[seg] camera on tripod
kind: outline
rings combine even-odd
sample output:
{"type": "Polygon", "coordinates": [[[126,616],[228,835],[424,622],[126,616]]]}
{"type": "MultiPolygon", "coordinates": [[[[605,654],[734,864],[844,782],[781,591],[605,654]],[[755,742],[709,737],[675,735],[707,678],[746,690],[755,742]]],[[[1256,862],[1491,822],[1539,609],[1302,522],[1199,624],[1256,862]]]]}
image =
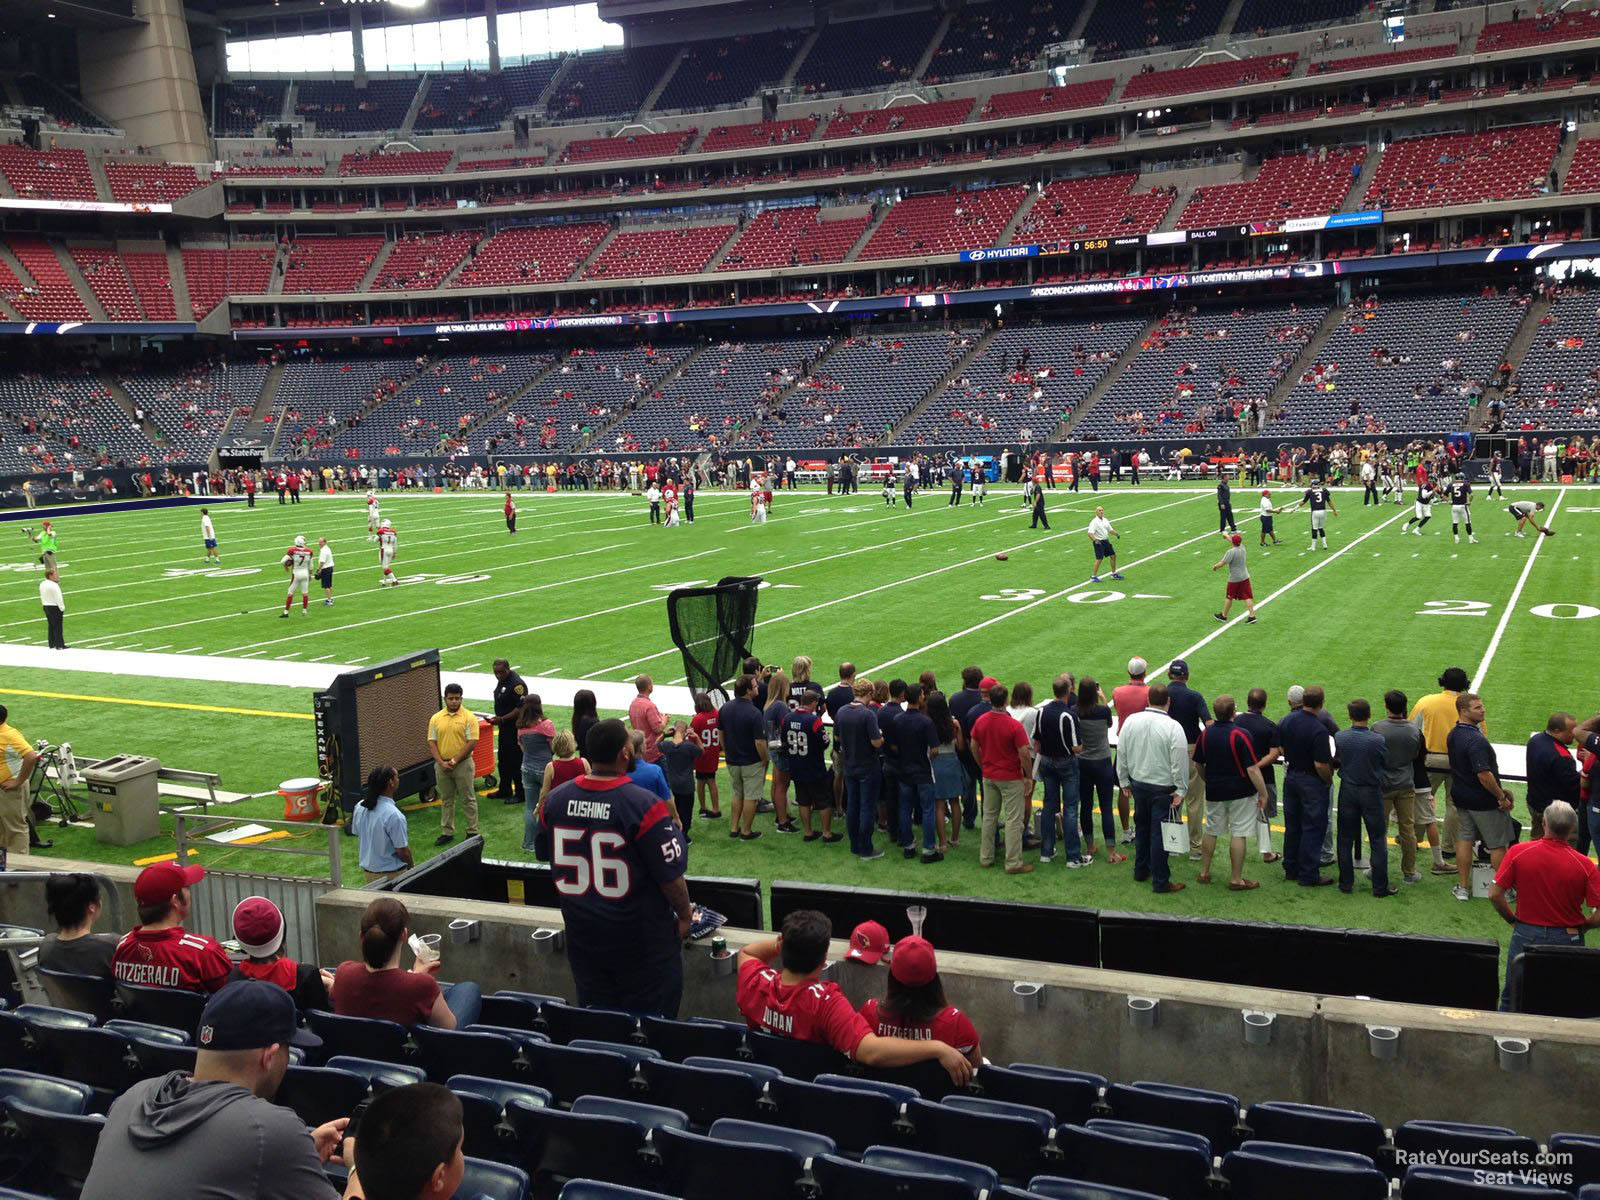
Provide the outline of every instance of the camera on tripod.
{"type": "Polygon", "coordinates": [[[80,810],[71,793],[73,789],[83,785],[83,780],[70,743],[66,742],[54,747],[45,739],[39,739],[35,745],[41,760],[34,776],[40,781],[34,792],[35,822],[44,822],[55,818],[63,828],[80,817],[80,810]]]}

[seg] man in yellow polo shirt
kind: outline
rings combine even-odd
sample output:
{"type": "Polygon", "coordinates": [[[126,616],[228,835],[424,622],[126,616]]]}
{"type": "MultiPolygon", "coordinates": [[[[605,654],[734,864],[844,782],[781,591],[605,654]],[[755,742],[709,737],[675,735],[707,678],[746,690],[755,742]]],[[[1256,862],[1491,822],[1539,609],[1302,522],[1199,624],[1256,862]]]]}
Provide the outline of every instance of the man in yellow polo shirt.
{"type": "Polygon", "coordinates": [[[40,757],[21,732],[9,724],[7,708],[0,704],[0,842],[8,854],[25,854],[29,852],[29,832],[30,778],[40,757]]]}
{"type": "Polygon", "coordinates": [[[428,745],[436,766],[436,787],[441,803],[441,833],[436,840],[437,845],[446,845],[454,839],[456,801],[460,800],[464,809],[469,838],[479,832],[478,798],[475,790],[473,753],[478,736],[478,717],[462,706],[463,694],[460,684],[450,683],[444,689],[445,707],[430,718],[428,729],[428,745]]]}
{"type": "MultiPolygon", "coordinates": [[[[1451,777],[1447,745],[1448,735],[1457,723],[1456,699],[1470,687],[1470,681],[1463,668],[1451,667],[1439,677],[1440,692],[1420,699],[1412,709],[1411,719],[1422,732],[1427,756],[1426,764],[1435,799],[1444,803],[1443,856],[1453,859],[1457,828],[1457,816],[1454,805],[1446,798],[1451,777]]],[[[1420,795],[1416,818],[1417,834],[1421,837],[1424,814],[1420,795]]],[[[1433,827],[1430,821],[1429,840],[1433,840],[1433,827]]],[[[1431,817],[1438,818],[1435,810],[1431,817]]]]}

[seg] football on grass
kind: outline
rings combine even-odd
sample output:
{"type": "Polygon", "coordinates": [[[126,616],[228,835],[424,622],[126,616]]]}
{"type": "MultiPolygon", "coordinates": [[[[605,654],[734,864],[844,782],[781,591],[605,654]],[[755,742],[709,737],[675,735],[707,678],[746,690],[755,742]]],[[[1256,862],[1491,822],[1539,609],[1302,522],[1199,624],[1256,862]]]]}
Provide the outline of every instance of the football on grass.
{"type": "Polygon", "coordinates": [[[1556,532],[1552,529],[1545,529],[1544,532],[1546,536],[1554,536],[1556,532]]]}
{"type": "Polygon", "coordinates": [[[997,554],[995,557],[997,561],[1008,561],[1008,555],[1003,553],[1001,554],[997,554]]]}

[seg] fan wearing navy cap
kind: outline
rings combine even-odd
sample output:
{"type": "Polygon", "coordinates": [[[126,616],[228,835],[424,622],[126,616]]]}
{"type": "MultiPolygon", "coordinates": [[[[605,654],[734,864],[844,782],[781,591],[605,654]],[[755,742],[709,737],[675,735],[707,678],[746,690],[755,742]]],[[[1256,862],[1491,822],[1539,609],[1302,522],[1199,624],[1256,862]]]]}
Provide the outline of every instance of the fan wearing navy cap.
{"type": "Polygon", "coordinates": [[[141,923],[121,939],[113,954],[113,976],[121,983],[215,993],[226,981],[234,965],[219,942],[208,936],[184,930],[183,924],[192,909],[191,887],[203,879],[205,872],[200,866],[183,867],[171,862],[147,866],[136,879],[133,890],[141,923]]]}
{"type": "Polygon", "coordinates": [[[676,1017],[682,993],[682,941],[693,923],[685,876],[687,848],[670,804],[627,779],[633,757],[627,729],[619,719],[597,722],[586,737],[590,771],[550,792],[541,811],[535,845],[538,858],[549,863],[567,931],[567,952],[581,1005],[616,1008],[635,1013],[676,1017]]]}
{"type": "Polygon", "coordinates": [[[129,1197],[210,1197],[222,1200],[330,1200],[337,1195],[322,1167],[334,1157],[349,1119],[342,1117],[309,1131],[292,1109],[272,1103],[289,1065],[289,1046],[318,1047],[321,1039],[298,1028],[294,1003],[284,989],[261,980],[238,980],[218,991],[205,1005],[197,1031],[194,1072],[174,1071],[136,1084],[111,1104],[81,1196],[83,1200],[125,1200],[129,1197]]]}
{"type": "Polygon", "coordinates": [[[892,949],[886,993],[882,1000],[870,998],[862,1008],[862,1017],[879,1036],[946,1042],[960,1051],[975,1069],[983,1064],[978,1032],[967,1015],[947,1002],[938,972],[935,950],[930,943],[921,937],[911,936],[896,943],[892,949]]]}
{"type": "MultiPolygon", "coordinates": [[[[943,1041],[885,1037],[877,1034],[834,983],[821,981],[833,929],[827,915],[811,910],[795,910],[784,919],[780,936],[749,943],[739,955],[737,1003],[750,1028],[782,1037],[828,1045],[857,1062],[870,1067],[900,1067],[936,1060],[959,1087],[971,1079],[973,1066],[962,1051],[943,1041]]],[[[877,963],[888,946],[888,937],[879,925],[871,949],[856,954],[853,934],[851,957],[869,965],[877,963]]]]}

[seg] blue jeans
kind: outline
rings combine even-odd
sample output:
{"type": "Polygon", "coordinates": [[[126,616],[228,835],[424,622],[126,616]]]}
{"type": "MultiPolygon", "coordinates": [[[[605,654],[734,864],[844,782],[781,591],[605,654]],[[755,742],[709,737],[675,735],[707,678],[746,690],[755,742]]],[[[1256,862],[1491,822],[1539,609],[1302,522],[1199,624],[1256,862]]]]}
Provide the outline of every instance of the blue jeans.
{"type": "Polygon", "coordinates": [[[1380,789],[1355,787],[1341,783],[1338,806],[1337,847],[1338,878],[1340,889],[1351,890],[1355,884],[1354,859],[1359,850],[1361,825],[1365,825],[1370,852],[1372,890],[1376,894],[1387,893],[1388,886],[1387,826],[1380,789]]]}
{"type": "Polygon", "coordinates": [[[463,1029],[480,1021],[482,996],[479,984],[469,980],[442,985],[441,992],[447,1006],[455,1017],[458,1029],[463,1029]]]}
{"type": "Polygon", "coordinates": [[[1093,844],[1093,809],[1096,792],[1099,800],[1103,838],[1108,847],[1117,844],[1114,817],[1116,790],[1116,770],[1112,758],[1096,759],[1079,757],[1078,764],[1080,823],[1085,839],[1093,844]]]}
{"type": "Polygon", "coordinates": [[[676,1019],[680,1008],[683,985],[682,951],[643,961],[625,960],[609,954],[587,956],[581,948],[574,955],[573,942],[568,941],[568,960],[576,987],[579,1006],[618,1009],[638,1016],[651,1015],[676,1019]]]}
{"type": "Polygon", "coordinates": [[[934,809],[934,789],[932,781],[916,781],[901,779],[899,786],[899,844],[907,850],[914,846],[913,805],[918,806],[921,814],[923,853],[931,853],[935,850],[937,833],[934,809]]]}
{"type": "Polygon", "coordinates": [[[872,853],[878,801],[881,789],[881,774],[875,765],[869,774],[861,776],[846,775],[845,784],[847,811],[847,825],[852,853],[859,855],[872,853]]]}
{"type": "Polygon", "coordinates": [[[1499,1003],[1499,1011],[1518,1011],[1521,1002],[1520,991],[1522,972],[1519,956],[1527,946],[1536,944],[1563,945],[1584,945],[1584,932],[1581,926],[1570,932],[1567,928],[1529,925],[1519,921],[1515,923],[1507,951],[1505,981],[1499,1003]]]}
{"type": "Polygon", "coordinates": [[[1328,821],[1330,785],[1315,773],[1290,770],[1285,773],[1283,793],[1284,836],[1283,863],[1286,878],[1306,886],[1314,886],[1320,877],[1320,864],[1324,835],[1328,821]]]}
{"type": "Polygon", "coordinates": [[[1072,800],[1078,795],[1079,779],[1079,760],[1075,757],[1059,758],[1041,757],[1039,761],[1039,774],[1043,787],[1043,801],[1041,843],[1041,857],[1048,858],[1054,855],[1056,840],[1056,818],[1065,809],[1065,818],[1062,823],[1064,851],[1069,862],[1077,859],[1082,854],[1075,813],[1071,811],[1072,800]]]}
{"type": "Polygon", "coordinates": [[[1168,891],[1170,880],[1167,853],[1163,846],[1161,822],[1171,809],[1172,788],[1132,781],[1131,787],[1136,834],[1133,877],[1135,882],[1143,882],[1148,876],[1156,893],[1168,891]]]}

